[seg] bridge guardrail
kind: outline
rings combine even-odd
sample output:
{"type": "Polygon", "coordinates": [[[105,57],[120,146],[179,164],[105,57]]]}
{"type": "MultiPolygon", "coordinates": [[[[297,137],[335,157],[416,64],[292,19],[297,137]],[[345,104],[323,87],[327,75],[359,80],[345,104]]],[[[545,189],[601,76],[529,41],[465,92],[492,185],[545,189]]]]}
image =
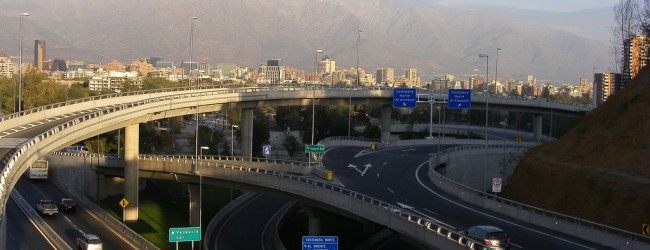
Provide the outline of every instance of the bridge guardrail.
{"type": "MultiPolygon", "coordinates": [[[[258,169],[237,165],[231,161],[230,163],[212,163],[209,167],[226,170],[240,171],[245,173],[270,177],[274,177],[296,182],[306,185],[330,191],[330,192],[339,194],[349,198],[380,209],[387,213],[397,216],[417,226],[425,229],[434,236],[441,236],[446,239],[457,243],[459,247],[474,249],[483,249],[481,247],[485,247],[481,243],[465,237],[452,229],[428,219],[407,211],[398,206],[338,185],[304,176],[264,169],[258,169]]],[[[184,174],[187,172],[185,167],[180,167],[177,174],[184,174]]],[[[154,169],[148,169],[141,166],[141,170],[161,171],[154,169]]],[[[172,169],[165,169],[166,173],[172,169]]],[[[426,242],[427,239],[418,239],[426,242]]],[[[312,196],[306,198],[314,199],[312,196]]]]}
{"type": "MultiPolygon", "coordinates": [[[[650,245],[650,237],[590,221],[532,206],[480,191],[448,178],[434,170],[429,164],[428,176],[432,183],[449,193],[454,195],[466,201],[514,218],[526,221],[521,214],[533,214],[543,216],[552,219],[555,223],[542,224],[531,221],[527,222],[539,225],[554,230],[569,234],[579,238],[591,241],[595,241],[600,244],[620,249],[629,244],[629,241],[638,241],[645,245],[641,248],[631,248],[634,249],[647,249],[650,245]],[[605,233],[622,237],[623,239],[618,242],[614,242],[600,238],[596,238],[588,232],[582,232],[574,228],[569,231],[563,231],[558,229],[557,225],[558,221],[561,222],[589,228],[605,233]],[[503,211],[508,210],[501,207],[509,207],[515,210],[520,210],[525,212],[517,213],[515,216],[503,211]],[[487,203],[496,203],[495,205],[487,203]]],[[[440,155],[472,149],[482,149],[486,145],[466,145],[452,148],[441,151],[440,155]]],[[[512,145],[491,145],[491,148],[512,147],[512,145]]],[[[437,162],[437,155],[433,154],[429,161],[432,162],[437,162]]],[[[440,159],[446,158],[442,155],[440,159]]],[[[516,146],[522,148],[526,146],[516,146]]]]}

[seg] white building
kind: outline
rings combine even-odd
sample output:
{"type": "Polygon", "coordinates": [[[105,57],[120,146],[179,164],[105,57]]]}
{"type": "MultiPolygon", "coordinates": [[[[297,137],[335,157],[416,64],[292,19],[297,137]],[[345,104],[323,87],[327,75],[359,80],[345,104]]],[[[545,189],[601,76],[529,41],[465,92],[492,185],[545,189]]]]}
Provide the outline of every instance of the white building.
{"type": "Polygon", "coordinates": [[[0,76],[11,78],[13,74],[16,70],[16,65],[12,62],[10,57],[8,56],[0,56],[0,76]]]}
{"type": "Polygon", "coordinates": [[[110,89],[114,92],[119,93],[124,83],[128,81],[135,86],[142,87],[142,79],[138,75],[138,71],[124,72],[111,71],[109,72],[99,72],[99,75],[92,77],[89,81],[89,89],[96,91],[110,89]]]}

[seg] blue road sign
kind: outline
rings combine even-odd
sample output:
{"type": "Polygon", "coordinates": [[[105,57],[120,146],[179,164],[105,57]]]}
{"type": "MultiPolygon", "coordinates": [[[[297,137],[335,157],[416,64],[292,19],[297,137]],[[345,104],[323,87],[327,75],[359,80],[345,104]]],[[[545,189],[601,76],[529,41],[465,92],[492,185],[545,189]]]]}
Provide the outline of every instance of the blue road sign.
{"type": "Polygon", "coordinates": [[[416,89],[412,88],[394,88],[393,91],[393,107],[396,108],[415,108],[416,106],[416,89]]]}
{"type": "Polygon", "coordinates": [[[469,109],[471,106],[471,90],[467,89],[449,89],[448,94],[448,108],[453,109],[469,109]]]}
{"type": "Polygon", "coordinates": [[[302,236],[302,250],[338,250],[338,236],[302,236]]]}
{"type": "Polygon", "coordinates": [[[271,146],[269,145],[263,145],[263,156],[266,157],[267,157],[271,155],[271,146]]]}

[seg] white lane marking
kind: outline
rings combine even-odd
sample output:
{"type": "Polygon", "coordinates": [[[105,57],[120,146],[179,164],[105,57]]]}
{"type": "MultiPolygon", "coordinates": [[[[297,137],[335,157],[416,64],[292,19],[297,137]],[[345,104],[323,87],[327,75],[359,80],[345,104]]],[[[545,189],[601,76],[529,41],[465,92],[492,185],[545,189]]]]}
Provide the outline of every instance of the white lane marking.
{"type": "Polygon", "coordinates": [[[403,204],[399,202],[396,203],[401,207],[405,209],[411,209],[415,208],[412,206],[408,206],[410,205],[403,204]]]}
{"type": "Polygon", "coordinates": [[[400,150],[403,152],[414,151],[418,150],[415,148],[411,148],[413,149],[408,149],[400,150]]]}
{"type": "MultiPolygon", "coordinates": [[[[389,188],[387,186],[386,188],[387,190],[392,193],[395,194],[395,192],[389,188]]],[[[398,203],[398,204],[402,205],[399,203],[398,203]]]]}
{"type": "Polygon", "coordinates": [[[437,216],[438,215],[440,214],[437,213],[432,211],[427,209],[428,208],[423,208],[423,210],[427,212],[437,216]]]}
{"type": "Polygon", "coordinates": [[[499,221],[524,229],[549,237],[568,243],[585,248],[586,249],[591,249],[595,250],[596,249],[574,242],[570,241],[570,240],[558,237],[533,229],[525,227],[522,225],[494,216],[488,214],[469,207],[463,205],[459,203],[453,201],[441,195],[430,189],[430,188],[423,184],[418,175],[418,173],[422,167],[428,164],[427,162],[424,162],[416,169],[415,174],[416,179],[421,186],[433,194],[444,200],[448,202],[459,206],[468,210],[499,221]]]}
{"type": "Polygon", "coordinates": [[[523,249],[523,246],[521,246],[517,244],[511,242],[511,245],[521,249],[523,249]]]}

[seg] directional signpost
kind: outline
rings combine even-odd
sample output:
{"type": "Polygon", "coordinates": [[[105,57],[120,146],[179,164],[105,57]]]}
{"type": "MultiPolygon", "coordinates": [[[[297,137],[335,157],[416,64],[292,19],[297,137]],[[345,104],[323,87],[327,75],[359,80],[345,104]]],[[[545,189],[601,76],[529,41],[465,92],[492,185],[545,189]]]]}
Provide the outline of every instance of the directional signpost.
{"type": "Polygon", "coordinates": [[[184,228],[169,228],[169,242],[176,242],[176,249],[178,249],[178,242],[199,241],[201,240],[201,228],[199,227],[186,227],[184,228]]]}
{"type": "Polygon", "coordinates": [[[302,250],[338,250],[338,236],[302,236],[302,250]]]}
{"type": "Polygon", "coordinates": [[[415,108],[416,106],[416,89],[412,88],[394,88],[393,91],[393,108],[415,108]]]}
{"type": "Polygon", "coordinates": [[[325,145],[305,145],[305,150],[304,148],[305,153],[324,153],[325,147],[325,145]]]}
{"type": "Polygon", "coordinates": [[[448,108],[453,109],[467,109],[471,108],[471,90],[465,89],[449,89],[448,94],[448,108]]]}

